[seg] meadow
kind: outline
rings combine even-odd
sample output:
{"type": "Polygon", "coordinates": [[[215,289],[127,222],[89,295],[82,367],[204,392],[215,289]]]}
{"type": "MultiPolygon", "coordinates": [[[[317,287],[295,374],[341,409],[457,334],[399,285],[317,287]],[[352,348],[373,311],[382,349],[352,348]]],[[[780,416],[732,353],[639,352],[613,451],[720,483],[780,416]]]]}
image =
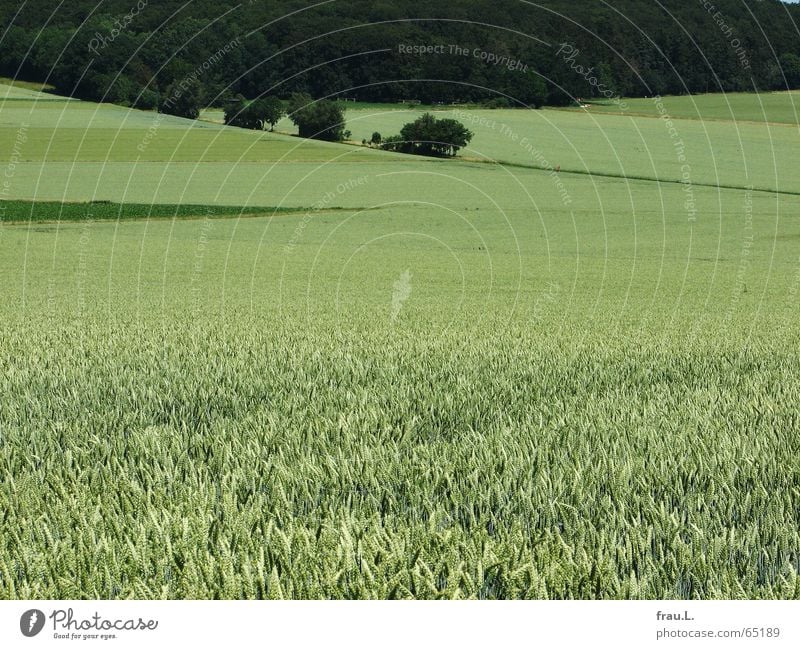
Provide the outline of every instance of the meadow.
{"type": "MultiPolygon", "coordinates": [[[[800,123],[800,92],[795,91],[751,93],[715,93],[694,95],[672,96],[660,98],[665,108],[671,115],[677,118],[707,121],[727,121],[786,124],[797,127],[800,123]]],[[[624,114],[635,116],[658,116],[657,103],[651,98],[629,98],[619,101],[594,101],[589,104],[588,111],[592,113],[624,114]]]]}
{"type": "MultiPolygon", "coordinates": [[[[0,597],[16,598],[800,598],[799,338],[800,212],[797,179],[763,160],[790,161],[795,144],[766,125],[680,124],[692,165],[692,183],[682,182],[670,135],[657,118],[470,110],[476,138],[462,160],[429,160],[167,118],[147,141],[154,115],[104,105],[40,102],[35,98],[0,103],[0,143],[14,163],[0,209],[0,597]],[[507,131],[530,133],[540,155],[522,149],[507,131]],[[26,111],[24,140],[7,112],[26,111]]],[[[367,106],[348,115],[355,139],[401,126],[409,115],[367,106]]]]}

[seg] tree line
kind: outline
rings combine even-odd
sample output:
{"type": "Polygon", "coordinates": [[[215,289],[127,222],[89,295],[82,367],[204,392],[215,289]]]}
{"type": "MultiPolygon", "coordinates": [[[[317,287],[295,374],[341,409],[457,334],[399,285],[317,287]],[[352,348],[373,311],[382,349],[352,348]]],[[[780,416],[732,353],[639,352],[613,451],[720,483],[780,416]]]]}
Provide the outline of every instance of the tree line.
{"type": "Polygon", "coordinates": [[[800,7],[772,0],[746,4],[740,0],[620,0],[614,3],[547,0],[531,3],[514,0],[441,0],[435,4],[411,0],[338,0],[324,4],[298,0],[241,3],[236,0],[161,0],[157,3],[143,0],[74,0],[56,5],[48,0],[29,0],[21,5],[6,2],[1,8],[0,74],[52,83],[61,94],[147,108],[192,101],[207,106],[227,106],[243,97],[254,101],[270,95],[287,100],[298,92],[320,98],[346,97],[364,101],[493,102],[497,105],[561,105],[580,97],[589,99],[725,91],[773,90],[800,87],[800,7]]]}
{"type": "MultiPolygon", "coordinates": [[[[226,125],[256,130],[273,129],[286,114],[296,126],[301,137],[339,142],[350,138],[352,133],[344,128],[346,123],[342,103],[330,100],[315,100],[305,93],[295,93],[287,102],[272,96],[250,101],[240,95],[229,103],[224,110],[224,120],[226,125]]],[[[473,133],[457,120],[446,118],[438,118],[428,112],[402,127],[400,134],[384,138],[376,131],[369,142],[362,140],[363,146],[375,146],[389,151],[435,157],[452,157],[472,140],[473,133]]],[[[186,117],[196,117],[194,106],[190,114],[176,112],[176,106],[164,107],[162,111],[186,117]]]]}

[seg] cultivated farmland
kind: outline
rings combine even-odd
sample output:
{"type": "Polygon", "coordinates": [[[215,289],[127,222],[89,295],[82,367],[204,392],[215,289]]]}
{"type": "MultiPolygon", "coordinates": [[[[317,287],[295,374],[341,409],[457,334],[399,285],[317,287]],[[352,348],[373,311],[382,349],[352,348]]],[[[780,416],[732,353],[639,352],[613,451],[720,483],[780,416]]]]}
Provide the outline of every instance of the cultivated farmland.
{"type": "Polygon", "coordinates": [[[667,112],[676,118],[709,121],[730,121],[785,124],[797,127],[800,122],[800,91],[785,91],[766,93],[717,93],[662,97],[660,101],[650,98],[636,98],[621,100],[592,102],[587,110],[593,113],[597,112],[632,115],[659,116],[658,104],[662,104],[667,112]]]}
{"type": "MultiPolygon", "coordinates": [[[[792,167],[797,133],[794,127],[681,120],[682,159],[663,119],[559,111],[467,111],[459,116],[477,134],[461,160],[426,160],[350,146],[306,142],[285,134],[256,133],[125,109],[32,95],[0,102],[0,144],[11,164],[0,217],[0,476],[0,596],[22,598],[393,597],[412,598],[791,598],[800,596],[799,415],[800,184],[792,167]]],[[[416,113],[363,108],[347,114],[354,139],[395,132],[416,113]]]]}

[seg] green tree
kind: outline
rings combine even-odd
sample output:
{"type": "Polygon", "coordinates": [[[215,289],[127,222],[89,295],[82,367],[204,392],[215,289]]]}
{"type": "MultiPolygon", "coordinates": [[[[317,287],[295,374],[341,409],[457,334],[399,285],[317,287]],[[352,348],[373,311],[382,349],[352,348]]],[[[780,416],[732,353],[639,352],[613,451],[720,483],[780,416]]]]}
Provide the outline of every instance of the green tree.
{"type": "Polygon", "coordinates": [[[454,119],[447,118],[436,121],[433,133],[433,139],[435,143],[434,150],[435,154],[450,157],[455,156],[461,148],[465,147],[472,139],[473,133],[466,128],[463,124],[454,119]]]}
{"type": "Polygon", "coordinates": [[[146,110],[153,110],[158,108],[159,102],[159,97],[157,93],[150,89],[143,89],[134,99],[134,106],[139,109],[146,110]]]}
{"type": "Polygon", "coordinates": [[[293,93],[287,103],[287,111],[291,120],[294,114],[301,111],[311,104],[312,104],[314,100],[310,95],[304,92],[297,93],[293,93]]]}
{"type": "Polygon", "coordinates": [[[465,126],[456,120],[448,118],[438,119],[430,113],[426,113],[414,121],[406,124],[401,130],[400,135],[385,139],[382,145],[384,149],[414,154],[441,157],[451,157],[456,155],[460,149],[469,143],[473,135],[465,126]]]}
{"type": "Polygon", "coordinates": [[[313,101],[308,95],[293,95],[290,105],[289,117],[297,127],[301,137],[331,141],[341,141],[344,136],[345,127],[344,112],[340,105],[336,102],[328,100],[313,101]]]}
{"type": "Polygon", "coordinates": [[[224,121],[226,125],[234,126],[244,128],[249,128],[246,124],[246,115],[247,103],[243,97],[239,95],[228,103],[224,109],[224,121]]]}
{"type": "MultiPolygon", "coordinates": [[[[543,4],[564,11],[564,21],[550,21],[528,3],[501,3],[485,0],[466,3],[446,0],[422,9],[413,0],[353,0],[347,3],[321,3],[279,21],[285,11],[281,3],[249,2],[215,20],[213,28],[206,29],[215,4],[206,0],[190,3],[177,14],[170,3],[152,3],[129,20],[118,10],[96,8],[96,0],[72,0],[54,9],[46,2],[0,3],[0,14],[7,26],[0,49],[0,71],[5,75],[52,83],[58,93],[97,100],[111,96],[103,74],[132,78],[138,91],[148,87],[168,101],[167,85],[192,73],[202,61],[202,83],[208,105],[227,105],[227,89],[254,97],[264,88],[281,86],[282,92],[303,91],[322,98],[352,87],[361,100],[385,102],[406,99],[479,102],[505,95],[512,106],[566,105],[577,97],[603,96],[605,88],[625,97],[752,88],[754,80],[762,90],[785,88],[784,71],[790,86],[800,86],[796,24],[800,23],[800,4],[715,0],[714,4],[741,41],[741,49],[731,47],[732,36],[715,24],[714,16],[695,3],[669,3],[670,9],[649,0],[626,0],[624,12],[640,29],[631,34],[609,3],[549,1],[543,4]],[[345,28],[370,16],[436,18],[440,13],[464,20],[448,25],[451,42],[458,42],[466,53],[478,51],[502,57],[492,62],[476,56],[435,56],[397,55],[354,57],[353,53],[383,48],[386,43],[434,42],[441,39],[436,22],[377,22],[358,35],[345,28]],[[556,49],[501,33],[482,22],[488,11],[497,25],[513,25],[518,34],[533,33],[556,49]],[[236,37],[256,23],[264,27],[241,41],[236,37]],[[581,26],[589,24],[603,40],[589,38],[581,26]],[[329,38],[306,40],[307,34],[328,33],[329,38]],[[768,37],[758,27],[770,24],[768,37]],[[302,48],[289,47],[300,40],[306,42],[302,48]]],[[[112,97],[133,102],[124,82],[112,97]]]]}
{"type": "Polygon", "coordinates": [[[435,136],[436,136],[435,129],[436,118],[430,113],[425,113],[415,121],[408,123],[401,129],[400,136],[402,140],[408,144],[407,148],[409,152],[416,153],[420,155],[434,155],[436,143],[435,136]]]}
{"type": "Polygon", "coordinates": [[[265,124],[269,124],[270,128],[270,131],[273,131],[275,126],[283,117],[286,113],[286,109],[283,102],[276,97],[267,97],[261,100],[261,105],[260,110],[265,124]]]}
{"type": "Polygon", "coordinates": [[[196,120],[202,107],[203,95],[203,88],[197,80],[184,78],[175,81],[167,87],[159,105],[159,112],[196,120]]]}
{"type": "Polygon", "coordinates": [[[800,88],[800,57],[791,53],[786,53],[780,57],[780,64],[789,89],[793,89],[800,88]]]}
{"type": "Polygon", "coordinates": [[[400,135],[391,135],[383,139],[380,145],[382,149],[396,152],[409,153],[411,152],[410,147],[400,135]]]}
{"type": "Polygon", "coordinates": [[[27,53],[30,46],[28,33],[21,28],[15,25],[10,25],[4,34],[3,45],[0,49],[0,73],[12,77],[16,77],[19,73],[21,68],[27,59],[27,53]]]}
{"type": "Polygon", "coordinates": [[[248,102],[240,95],[225,106],[225,124],[255,130],[262,130],[269,124],[272,130],[285,113],[283,103],[275,97],[270,97],[248,102]]]}

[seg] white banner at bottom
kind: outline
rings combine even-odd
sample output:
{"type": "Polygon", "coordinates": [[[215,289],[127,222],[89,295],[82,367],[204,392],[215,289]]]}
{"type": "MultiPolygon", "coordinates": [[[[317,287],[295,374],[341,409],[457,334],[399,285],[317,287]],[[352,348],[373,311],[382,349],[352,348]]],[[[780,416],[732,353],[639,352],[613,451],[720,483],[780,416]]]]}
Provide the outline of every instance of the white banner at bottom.
{"type": "Polygon", "coordinates": [[[800,601],[599,601],[512,601],[508,602],[444,601],[433,602],[341,601],[1,601],[0,606],[0,648],[75,647],[156,648],[192,646],[211,647],[345,647],[349,649],[427,647],[485,648],[490,647],[716,647],[769,648],[800,647],[800,601]]]}

